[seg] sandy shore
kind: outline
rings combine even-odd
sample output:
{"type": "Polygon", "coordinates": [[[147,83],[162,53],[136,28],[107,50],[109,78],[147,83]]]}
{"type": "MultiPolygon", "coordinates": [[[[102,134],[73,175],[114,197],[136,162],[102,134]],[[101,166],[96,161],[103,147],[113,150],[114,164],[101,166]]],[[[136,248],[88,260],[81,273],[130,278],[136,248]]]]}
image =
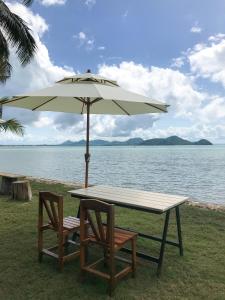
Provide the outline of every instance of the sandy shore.
{"type": "Polygon", "coordinates": [[[218,211],[225,211],[225,203],[224,205],[220,204],[216,204],[200,202],[198,201],[191,200],[187,201],[187,203],[188,205],[200,208],[202,208],[218,211]]]}
{"type": "Polygon", "coordinates": [[[65,185],[69,187],[72,187],[76,189],[82,188],[85,186],[81,183],[67,181],[57,180],[42,178],[40,177],[26,176],[26,178],[32,181],[40,182],[50,184],[61,184],[65,185]]]}

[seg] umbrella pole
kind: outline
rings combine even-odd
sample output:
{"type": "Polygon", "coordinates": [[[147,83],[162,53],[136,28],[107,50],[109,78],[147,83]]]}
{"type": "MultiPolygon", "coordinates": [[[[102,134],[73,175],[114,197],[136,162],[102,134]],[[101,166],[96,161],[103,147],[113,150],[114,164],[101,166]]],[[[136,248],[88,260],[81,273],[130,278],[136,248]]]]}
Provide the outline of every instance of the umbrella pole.
{"type": "Polygon", "coordinates": [[[87,102],[87,109],[86,132],[86,145],[85,162],[85,188],[89,187],[88,186],[88,173],[90,157],[89,148],[89,138],[90,122],[90,100],[88,97],[87,102]]]}
{"type": "Polygon", "coordinates": [[[1,102],[0,105],[0,119],[2,119],[3,109],[1,102]]]}

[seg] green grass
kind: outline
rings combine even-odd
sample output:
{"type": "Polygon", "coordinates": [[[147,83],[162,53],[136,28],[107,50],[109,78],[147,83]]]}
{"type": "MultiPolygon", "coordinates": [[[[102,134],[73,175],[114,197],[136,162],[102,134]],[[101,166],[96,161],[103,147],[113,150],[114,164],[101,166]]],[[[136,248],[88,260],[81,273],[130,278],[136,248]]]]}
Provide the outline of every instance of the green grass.
{"type": "MultiPolygon", "coordinates": [[[[78,283],[79,261],[72,261],[67,263],[63,273],[58,272],[57,262],[49,257],[44,257],[42,265],[37,262],[37,213],[38,203],[37,199],[39,190],[49,190],[65,195],[65,216],[75,214],[78,203],[77,199],[73,199],[66,193],[71,188],[58,184],[49,185],[41,183],[32,182],[33,200],[28,203],[13,201],[5,197],[0,197],[0,299],[44,299],[107,299],[106,288],[106,283],[98,278],[88,276],[84,284],[78,283]]],[[[218,212],[184,205],[181,210],[182,225],[184,245],[184,257],[179,257],[177,248],[166,245],[162,276],[158,279],[156,275],[156,265],[142,261],[138,264],[137,275],[135,279],[128,277],[118,283],[114,296],[115,299],[196,299],[225,299],[225,212],[218,212]]],[[[129,226],[145,232],[160,234],[163,224],[163,220],[160,216],[123,209],[116,208],[116,223],[121,226],[129,226]]],[[[148,242],[138,239],[138,248],[147,248],[155,255],[159,249],[157,242],[148,242]]],[[[172,215],[169,231],[170,238],[175,237],[175,228],[174,215],[172,215]]]]}

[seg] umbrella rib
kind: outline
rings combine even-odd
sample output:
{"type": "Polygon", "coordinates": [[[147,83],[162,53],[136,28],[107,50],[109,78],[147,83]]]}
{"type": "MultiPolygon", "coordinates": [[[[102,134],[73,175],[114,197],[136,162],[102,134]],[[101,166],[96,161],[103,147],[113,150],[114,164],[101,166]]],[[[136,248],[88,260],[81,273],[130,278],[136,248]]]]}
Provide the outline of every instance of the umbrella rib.
{"type": "Polygon", "coordinates": [[[109,83],[113,85],[114,86],[118,86],[118,84],[113,82],[114,81],[106,80],[104,81],[107,83],[109,83]]]}
{"type": "Polygon", "coordinates": [[[101,98],[98,98],[94,99],[91,103],[91,105],[103,99],[101,98]]]}
{"type": "Polygon", "coordinates": [[[86,104],[86,101],[81,99],[82,98],[74,97],[73,98],[83,103],[84,104],[86,104]]]}
{"type": "Polygon", "coordinates": [[[55,83],[60,83],[66,80],[68,78],[64,78],[60,80],[55,83]]]}
{"type": "Polygon", "coordinates": [[[113,103],[117,105],[120,109],[128,115],[130,116],[130,114],[119,104],[114,100],[112,100],[113,103]]]}
{"type": "Polygon", "coordinates": [[[48,100],[43,103],[32,109],[32,111],[34,111],[42,106],[43,106],[56,98],[58,97],[56,96],[48,100]]]}
{"type": "Polygon", "coordinates": [[[18,98],[6,101],[3,103],[1,104],[5,104],[17,101],[27,98],[28,98],[28,96],[24,96],[22,97],[18,97],[18,98]]]}
{"type": "Polygon", "coordinates": [[[157,109],[162,112],[165,112],[166,114],[167,110],[165,109],[160,108],[155,105],[148,103],[144,103],[149,106],[157,109]]]}

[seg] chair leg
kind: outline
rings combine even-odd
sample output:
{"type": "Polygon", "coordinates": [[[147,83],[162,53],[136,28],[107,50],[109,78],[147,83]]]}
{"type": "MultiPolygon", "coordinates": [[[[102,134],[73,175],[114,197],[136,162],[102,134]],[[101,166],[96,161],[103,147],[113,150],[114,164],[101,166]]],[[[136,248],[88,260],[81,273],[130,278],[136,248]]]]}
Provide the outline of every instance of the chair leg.
{"type": "Polygon", "coordinates": [[[109,256],[108,251],[105,247],[103,251],[104,257],[104,267],[108,267],[109,263],[108,264],[109,256]]]}
{"type": "Polygon", "coordinates": [[[38,260],[41,264],[42,261],[43,253],[42,254],[43,246],[43,231],[40,229],[38,229],[38,260]]]}
{"type": "Polygon", "coordinates": [[[64,239],[63,243],[66,255],[67,254],[68,254],[69,245],[68,241],[69,237],[67,234],[65,237],[64,235],[64,239]]]}
{"type": "Polygon", "coordinates": [[[79,280],[82,284],[83,283],[85,274],[85,271],[83,269],[86,263],[87,255],[86,257],[87,250],[87,246],[85,246],[82,242],[80,245],[80,269],[79,280]]]}
{"type": "Polygon", "coordinates": [[[59,234],[58,239],[58,251],[59,265],[60,271],[63,271],[64,263],[64,239],[63,235],[59,234]]]}
{"type": "Polygon", "coordinates": [[[131,240],[132,254],[132,277],[135,278],[136,274],[136,266],[137,262],[136,251],[136,237],[135,237],[131,240]]]}
{"type": "Polygon", "coordinates": [[[115,262],[114,251],[110,251],[109,256],[109,264],[110,272],[109,289],[109,295],[110,297],[114,294],[113,293],[115,286],[115,262]]]}

